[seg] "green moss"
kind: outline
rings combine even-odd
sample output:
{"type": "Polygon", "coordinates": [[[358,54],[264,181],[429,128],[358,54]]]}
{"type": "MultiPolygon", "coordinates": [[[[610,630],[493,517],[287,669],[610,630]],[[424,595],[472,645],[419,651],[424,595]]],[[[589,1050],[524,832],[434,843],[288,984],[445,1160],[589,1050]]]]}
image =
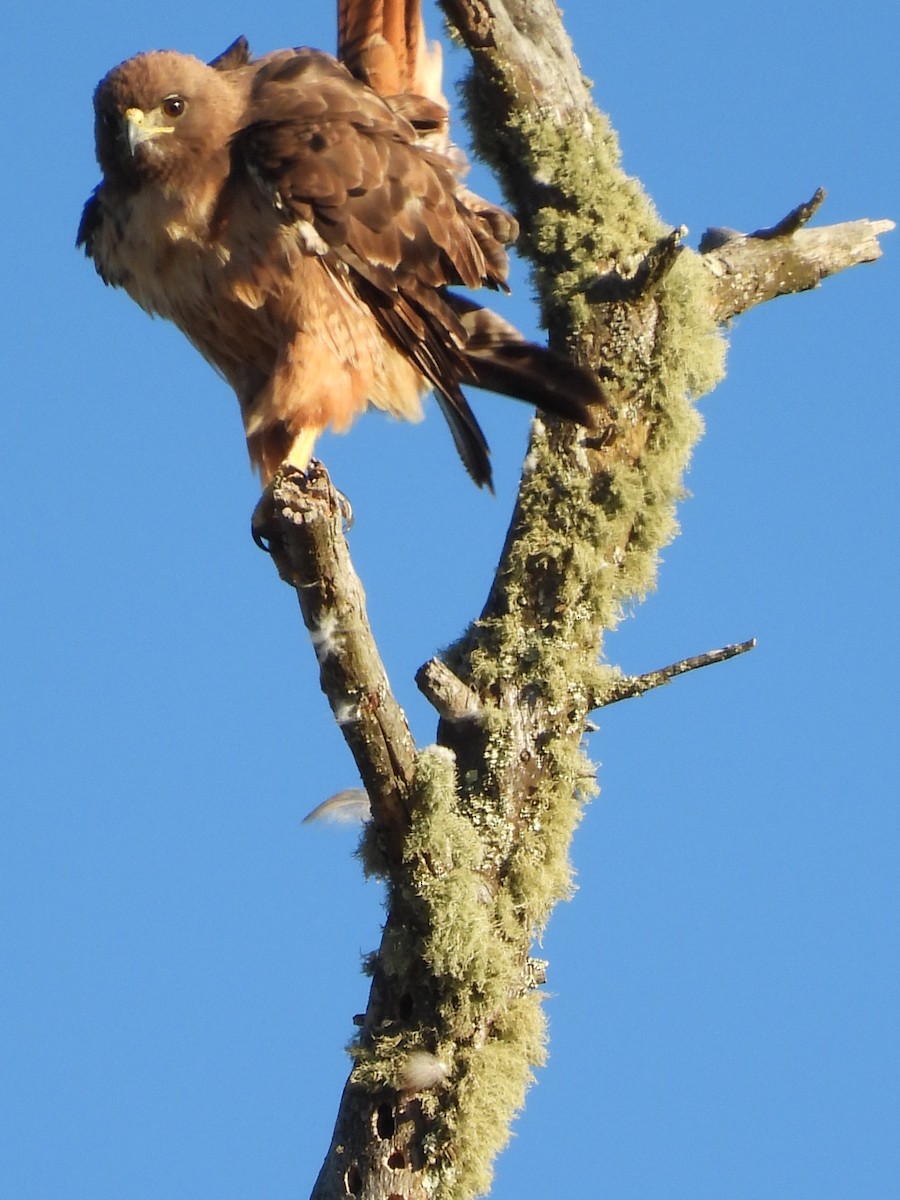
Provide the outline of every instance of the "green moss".
{"type": "MultiPolygon", "coordinates": [[[[523,947],[544,926],[556,901],[571,894],[573,883],[568,849],[586,798],[596,790],[593,768],[579,745],[583,718],[591,703],[599,703],[619,673],[596,658],[605,631],[615,627],[624,609],[654,587],[660,550],[677,533],[676,510],[692,448],[703,430],[694,399],[712,388],[723,375],[725,344],[710,314],[705,271],[696,257],[684,252],[653,294],[629,296],[605,308],[599,319],[608,322],[597,335],[615,382],[615,419],[647,428],[637,462],[613,456],[602,479],[585,472],[571,448],[537,421],[520,493],[517,521],[528,536],[513,541],[502,566],[503,608],[476,624],[447,658],[481,695],[497,702],[484,723],[490,734],[478,785],[465,793],[465,816],[476,814],[486,861],[502,863],[502,888],[477,920],[447,888],[440,905],[464,915],[465,933],[433,950],[435,964],[498,997],[507,972],[520,972],[523,947]],[[521,797],[513,713],[499,702],[511,694],[519,710],[539,705],[544,722],[534,764],[534,780],[512,834],[503,828],[508,790],[521,797]],[[534,594],[553,595],[555,606],[533,625],[534,594]],[[493,947],[503,944],[513,951],[492,981],[493,947]]],[[[607,272],[627,281],[666,229],[636,182],[621,174],[614,137],[604,121],[596,120],[587,143],[568,129],[520,118],[517,129],[527,153],[526,172],[551,183],[544,202],[524,215],[523,249],[540,267],[537,284],[553,335],[577,348],[580,328],[598,319],[585,298],[586,285],[607,272]]],[[[507,1007],[483,1048],[465,1044],[457,1053],[455,1114],[445,1129],[458,1144],[457,1169],[447,1196],[470,1196],[488,1188],[489,1156],[506,1138],[506,1118],[519,1106],[544,1042],[538,997],[528,994],[507,1007]]]]}
{"type": "Polygon", "coordinates": [[[442,995],[442,1031],[466,1039],[487,1011],[500,1010],[519,981],[522,967],[517,945],[511,944],[495,921],[493,896],[482,873],[486,845],[471,821],[460,813],[457,796],[454,761],[450,753],[435,745],[419,753],[415,789],[415,818],[404,850],[408,867],[407,898],[420,914],[421,954],[442,995]]]}
{"type": "Polygon", "coordinates": [[[491,1185],[493,1160],[509,1139],[511,1121],[523,1105],[527,1090],[533,1079],[532,1066],[542,1065],[545,1057],[545,1022],[537,996],[527,995],[513,1000],[492,1028],[490,1035],[481,1046],[469,1045],[457,1055],[455,1064],[456,1082],[453,1107],[445,1112],[444,1119],[429,1148],[440,1168],[438,1196],[464,1200],[486,1193],[491,1185]]]}
{"type": "Polygon", "coordinates": [[[354,1082],[374,1092],[400,1088],[412,1053],[424,1051],[447,1066],[447,1079],[419,1096],[430,1127],[424,1144],[436,1195],[460,1200],[482,1193],[490,1183],[492,1161],[509,1137],[509,1125],[523,1101],[533,1070],[544,1058],[544,1024],[538,998],[526,988],[525,968],[532,923],[517,910],[518,899],[527,902],[525,874],[548,873],[545,892],[569,884],[556,878],[539,839],[526,833],[512,871],[524,877],[498,892],[490,884],[491,831],[461,812],[453,755],[434,745],[418,754],[412,797],[415,815],[404,849],[404,867],[393,883],[392,922],[384,937],[377,966],[387,975],[410,979],[424,963],[434,1004],[433,1013],[413,1028],[386,1028],[352,1046],[354,1082]]]}

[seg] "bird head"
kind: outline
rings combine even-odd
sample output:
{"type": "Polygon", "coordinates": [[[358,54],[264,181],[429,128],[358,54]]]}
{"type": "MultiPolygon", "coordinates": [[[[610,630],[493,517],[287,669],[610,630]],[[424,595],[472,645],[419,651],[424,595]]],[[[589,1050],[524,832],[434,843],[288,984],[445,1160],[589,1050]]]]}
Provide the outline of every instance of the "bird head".
{"type": "Polygon", "coordinates": [[[138,55],[113,69],[99,84],[94,97],[96,150],[99,163],[107,179],[125,181],[152,178],[175,185],[189,177],[200,162],[207,163],[224,152],[241,108],[241,96],[229,76],[188,55],[162,51],[138,55]]]}

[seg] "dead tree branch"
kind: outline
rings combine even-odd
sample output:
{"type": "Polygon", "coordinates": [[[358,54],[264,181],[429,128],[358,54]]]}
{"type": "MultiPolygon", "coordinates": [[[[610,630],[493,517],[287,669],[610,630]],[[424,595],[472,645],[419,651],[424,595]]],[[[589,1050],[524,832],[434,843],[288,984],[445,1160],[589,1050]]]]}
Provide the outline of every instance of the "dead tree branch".
{"type": "Polygon", "coordinates": [[[684,659],[654,671],[635,676],[618,676],[611,681],[601,697],[597,697],[595,707],[605,707],[626,699],[642,695],[649,691],[669,683],[673,679],[688,672],[733,658],[756,647],[756,638],[740,643],[733,644],[684,659]]]}
{"type": "Polygon", "coordinates": [[[796,293],[817,287],[824,278],[856,265],[876,261],[883,254],[877,238],[895,229],[894,222],[889,220],[861,220],[808,229],[806,223],[824,201],[825,191],[819,188],[811,201],[795,209],[773,227],[747,235],[724,229],[707,230],[699,246],[703,263],[714,281],[711,300],[712,313],[716,320],[724,321],[777,296],[796,293]]]}
{"type": "Polygon", "coordinates": [[[257,529],[263,528],[281,578],[295,589],[319,664],[321,685],[357,765],[370,802],[374,826],[393,860],[399,859],[409,817],[409,795],[412,784],[415,747],[404,714],[393,695],[367,619],[364,590],[352,566],[343,526],[344,503],[321,464],[313,464],[307,476],[291,471],[280,473],[266,494],[254,518],[257,529]]]}
{"type": "Polygon", "coordinates": [[[731,647],[616,684],[599,662],[605,632],[654,582],[659,551],[674,534],[684,468],[702,426],[692,401],[713,387],[723,372],[722,319],[785,290],[801,290],[826,258],[832,270],[873,257],[874,238],[891,223],[855,223],[829,235],[805,227],[812,205],[803,206],[770,230],[706,242],[701,255],[680,248],[681,233],[664,227],[638,182],[622,174],[615,136],[594,105],[552,0],[444,0],[445,10],[474,57],[466,102],[478,149],[497,169],[522,228],[521,247],[532,263],[551,342],[598,369],[611,397],[599,436],[551,421],[537,420],[500,566],[480,617],[443,659],[423,667],[418,682],[441,715],[436,745],[417,754],[367,629],[361,588],[348,561],[338,502],[320,470],[305,487],[285,478],[275,487],[266,527],[281,575],[295,588],[318,655],[322,682],[372,799],[373,822],[362,846],[366,868],[385,877],[389,912],[380,949],[371,958],[372,988],[331,1145],[313,1193],[314,1200],[465,1199],[488,1189],[493,1162],[543,1052],[543,1018],[537,991],[544,975],[530,955],[531,942],[570,885],[569,842],[594,776],[580,743],[596,697],[621,699],[749,647],[731,647]]]}

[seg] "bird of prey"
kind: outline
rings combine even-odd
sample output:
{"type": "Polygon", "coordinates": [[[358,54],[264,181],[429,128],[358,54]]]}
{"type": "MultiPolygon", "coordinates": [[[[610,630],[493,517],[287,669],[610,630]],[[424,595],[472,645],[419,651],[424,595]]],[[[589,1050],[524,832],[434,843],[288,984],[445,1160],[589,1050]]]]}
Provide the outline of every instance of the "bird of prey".
{"type": "Polygon", "coordinates": [[[85,205],[77,239],[106,283],[123,288],[143,309],[173,321],[234,389],[240,404],[250,457],[265,485],[284,462],[305,470],[317,437],[327,426],[342,432],[369,404],[403,419],[418,420],[424,394],[434,391],[464,463],[477,485],[492,484],[487,443],[461,388],[468,384],[504,393],[589,426],[604,395],[595,377],[562,356],[528,342],[508,323],[450,287],[506,289],[507,245],[517,234],[514,218],[468,191],[460,181],[460,157],[449,145],[438,57],[425,43],[418,7],[407,0],[344,0],[340,7],[340,60],[310,48],[283,50],[253,60],[242,37],[210,63],[170,50],[141,54],[112,69],[94,93],[96,149],[103,179],[85,205]]]}

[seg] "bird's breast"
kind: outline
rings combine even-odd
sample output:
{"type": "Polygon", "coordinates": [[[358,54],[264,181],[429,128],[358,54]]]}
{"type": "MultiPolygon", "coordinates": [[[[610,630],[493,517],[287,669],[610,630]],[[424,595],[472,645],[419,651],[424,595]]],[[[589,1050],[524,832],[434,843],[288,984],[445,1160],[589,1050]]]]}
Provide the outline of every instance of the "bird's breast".
{"type": "Polygon", "coordinates": [[[324,253],[325,246],[303,222],[287,224],[268,213],[235,209],[225,223],[216,220],[216,195],[201,193],[188,197],[158,188],[143,188],[118,205],[99,233],[95,253],[107,279],[122,286],[146,311],[174,322],[236,391],[247,421],[262,428],[281,423],[289,428],[331,425],[342,430],[370,403],[401,418],[417,420],[421,413],[420,399],[427,386],[415,364],[388,337],[370,305],[359,294],[348,268],[324,253]]]}
{"type": "Polygon", "coordinates": [[[104,273],[112,282],[120,285],[147,311],[176,321],[181,307],[199,302],[206,287],[205,280],[211,269],[221,271],[228,261],[228,249],[209,237],[209,220],[212,208],[202,195],[190,197],[171,196],[159,188],[144,188],[126,197],[111,210],[97,236],[94,255],[104,273]]]}

